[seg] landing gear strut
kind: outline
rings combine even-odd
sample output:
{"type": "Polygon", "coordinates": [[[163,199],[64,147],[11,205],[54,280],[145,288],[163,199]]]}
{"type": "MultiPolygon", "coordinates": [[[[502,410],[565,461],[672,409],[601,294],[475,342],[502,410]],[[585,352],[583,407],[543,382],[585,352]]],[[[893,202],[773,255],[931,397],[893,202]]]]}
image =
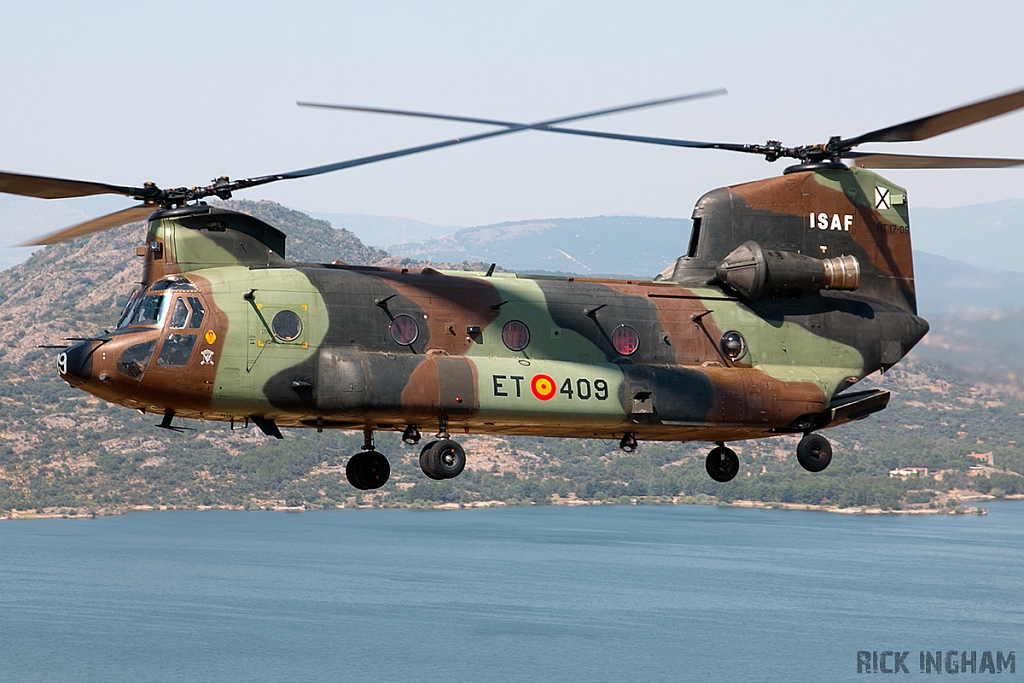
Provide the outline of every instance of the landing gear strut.
{"type": "Polygon", "coordinates": [[[429,442],[422,450],[420,456],[420,465],[421,469],[427,477],[436,480],[450,479],[458,476],[464,470],[466,463],[466,457],[463,447],[455,441],[448,438],[429,442]]]}
{"type": "Polygon", "coordinates": [[[422,437],[417,425],[410,424],[405,429],[402,436],[402,441],[408,445],[417,445],[422,437]]]}
{"type": "Polygon", "coordinates": [[[374,449],[373,438],[373,433],[371,429],[364,429],[364,450],[349,458],[346,468],[346,477],[351,485],[358,490],[368,490],[380,488],[387,482],[391,470],[389,462],[385,456],[374,449]]]}
{"type": "Polygon", "coordinates": [[[739,460],[737,454],[731,449],[727,447],[720,441],[716,447],[707,455],[705,464],[708,475],[717,482],[724,483],[732,480],[737,474],[739,470],[739,460]]]}
{"type": "Polygon", "coordinates": [[[634,453],[637,449],[639,444],[634,434],[630,433],[626,433],[620,441],[619,447],[623,452],[630,453],[634,453]]]}
{"type": "Polygon", "coordinates": [[[818,434],[809,433],[802,438],[797,447],[797,457],[800,464],[804,469],[810,472],[820,472],[827,468],[832,458],[832,448],[830,442],[824,437],[818,434]]]}

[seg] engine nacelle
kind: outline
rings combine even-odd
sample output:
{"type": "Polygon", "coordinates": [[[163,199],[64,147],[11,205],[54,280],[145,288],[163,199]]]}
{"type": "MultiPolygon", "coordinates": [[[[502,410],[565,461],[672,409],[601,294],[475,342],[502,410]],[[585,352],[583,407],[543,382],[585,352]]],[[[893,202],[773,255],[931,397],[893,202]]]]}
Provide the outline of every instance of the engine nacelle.
{"type": "Polygon", "coordinates": [[[765,297],[798,296],[823,290],[856,290],[860,283],[860,265],[855,256],[847,255],[826,259],[819,259],[793,252],[763,249],[756,241],[747,241],[732,251],[716,267],[717,278],[753,302],[765,297]]]}

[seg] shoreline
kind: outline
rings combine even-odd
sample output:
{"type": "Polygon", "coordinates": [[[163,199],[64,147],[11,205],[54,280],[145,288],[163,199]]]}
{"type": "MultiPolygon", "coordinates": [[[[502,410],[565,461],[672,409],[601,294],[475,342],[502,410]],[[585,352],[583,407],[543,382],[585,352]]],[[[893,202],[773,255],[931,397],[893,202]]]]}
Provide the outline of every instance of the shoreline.
{"type": "MultiPolygon", "coordinates": [[[[101,508],[93,512],[82,512],[75,508],[46,508],[41,512],[37,510],[12,510],[0,516],[0,521],[43,519],[67,519],[78,520],[125,515],[134,512],[191,511],[212,511],[216,510],[262,512],[280,512],[293,513],[345,509],[462,510],[501,507],[541,507],[545,506],[534,502],[492,500],[467,503],[412,504],[344,503],[331,507],[289,506],[266,500],[257,507],[233,505],[195,506],[163,506],[139,505],[120,508],[101,508]]],[[[580,499],[576,498],[553,499],[548,505],[570,507],[616,505],[700,505],[720,507],[821,512],[850,515],[987,515],[988,511],[985,507],[964,505],[967,499],[960,500],[955,507],[919,507],[899,509],[883,509],[878,506],[841,507],[833,505],[794,503],[770,501],[738,500],[724,502],[708,496],[632,497],[627,500],[580,499]]],[[[969,502],[989,502],[997,500],[1024,500],[1024,495],[1008,495],[1000,499],[990,496],[971,496],[969,502]]]]}

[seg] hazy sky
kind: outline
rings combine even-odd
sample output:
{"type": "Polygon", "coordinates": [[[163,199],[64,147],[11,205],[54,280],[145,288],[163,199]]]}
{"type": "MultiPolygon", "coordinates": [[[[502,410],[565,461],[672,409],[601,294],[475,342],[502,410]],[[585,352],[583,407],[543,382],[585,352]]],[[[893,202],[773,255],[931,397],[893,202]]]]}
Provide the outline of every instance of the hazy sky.
{"type": "MultiPolygon", "coordinates": [[[[834,134],[850,136],[1024,86],[1024,2],[506,2],[62,2],[4,3],[0,13],[0,169],[124,184],[196,185],[222,174],[238,177],[285,171],[480,132],[480,126],[298,108],[297,99],[413,108],[486,117],[533,120],[672,94],[726,86],[730,96],[586,122],[597,130],[752,143],[775,137],[790,145],[821,142],[834,134]]],[[[472,225],[513,219],[628,213],[687,218],[697,197],[711,188],[781,173],[785,163],[768,164],[757,157],[529,132],[302,180],[286,181],[240,193],[239,198],[275,200],[308,211],[394,215],[445,225],[472,225]]],[[[1024,196],[1024,170],[894,171],[886,175],[908,187],[912,206],[949,206],[1024,196]]],[[[895,152],[1024,156],[1024,112],[925,142],[873,147],[895,152]]]]}

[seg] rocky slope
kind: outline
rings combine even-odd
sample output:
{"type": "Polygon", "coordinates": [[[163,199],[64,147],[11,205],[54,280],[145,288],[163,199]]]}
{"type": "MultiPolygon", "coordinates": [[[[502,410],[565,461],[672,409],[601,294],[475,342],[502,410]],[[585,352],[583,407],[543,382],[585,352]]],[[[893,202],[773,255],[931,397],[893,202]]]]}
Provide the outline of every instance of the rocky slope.
{"type": "MultiPolygon", "coordinates": [[[[792,437],[740,444],[743,473],[731,484],[716,485],[703,473],[704,444],[644,444],[639,454],[622,455],[614,445],[596,441],[466,436],[469,457],[468,472],[452,482],[428,482],[417,469],[417,451],[401,445],[396,435],[380,435],[378,446],[393,459],[394,477],[380,492],[359,495],[345,483],[343,465],[360,444],[359,435],[294,430],[284,442],[268,439],[254,429],[230,431],[227,425],[192,422],[193,431],[177,434],[154,428],[155,418],[104,403],[69,387],[56,377],[52,351],[37,347],[95,333],[113,324],[141,268],[134,247],[144,239],[141,223],[40,250],[27,261],[0,274],[0,518],[16,509],[62,514],[108,513],[140,507],[331,507],[341,505],[467,505],[503,503],[725,501],[740,499],[797,504],[932,508],[961,500],[967,491],[1013,494],[1022,478],[999,470],[1024,471],[1024,457],[1017,444],[1024,444],[1024,384],[1015,376],[995,372],[984,378],[911,360],[871,383],[894,391],[891,408],[863,422],[830,431],[837,453],[833,466],[818,476],[801,472],[795,462],[792,437]],[[906,481],[887,477],[890,468],[915,465],[946,472],[939,480],[906,481]],[[995,468],[977,477],[971,453],[993,452],[995,468]]],[[[362,244],[354,235],[267,201],[231,203],[280,227],[289,235],[289,258],[307,261],[342,260],[351,263],[395,263],[403,260],[362,244]]],[[[460,264],[478,270],[483,264],[460,264]]]]}

